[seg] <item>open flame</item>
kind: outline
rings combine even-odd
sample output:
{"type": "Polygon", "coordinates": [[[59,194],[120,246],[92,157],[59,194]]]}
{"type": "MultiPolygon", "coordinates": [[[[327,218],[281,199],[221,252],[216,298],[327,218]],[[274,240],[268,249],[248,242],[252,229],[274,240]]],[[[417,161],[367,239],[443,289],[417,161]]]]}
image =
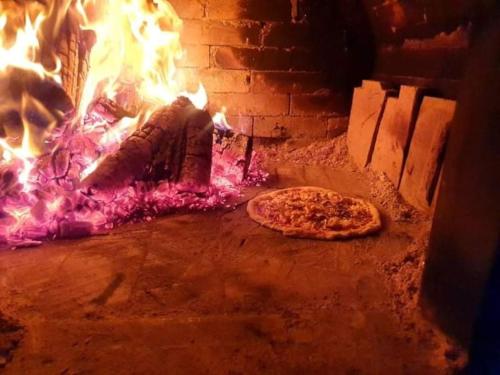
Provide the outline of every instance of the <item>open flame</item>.
{"type": "MultiPolygon", "coordinates": [[[[172,103],[184,89],[175,81],[176,62],[183,57],[183,50],[180,41],[182,22],[171,5],[167,1],[157,0],[86,0],[78,8],[84,20],[84,29],[95,31],[98,38],[92,50],[89,73],[87,78],[82,101],[79,110],[80,114],[84,115],[89,105],[95,97],[104,95],[108,98],[117,101],[120,95],[126,94],[127,87],[133,87],[141,103],[148,110],[153,110],[163,105],[172,103]]],[[[207,103],[197,103],[203,108],[207,103]]]]}
{"type": "Polygon", "coordinates": [[[6,2],[1,2],[0,6],[0,70],[3,74],[9,67],[13,67],[34,72],[42,78],[49,78],[60,84],[62,79],[59,74],[61,67],[60,61],[56,58],[56,67],[52,70],[47,69],[39,60],[40,45],[39,38],[39,34],[42,24],[47,18],[45,14],[39,13],[33,20],[29,11],[27,9],[25,15],[24,27],[20,27],[15,31],[15,36],[9,35],[13,32],[8,30],[9,17],[14,16],[8,10],[6,2]],[[14,38],[14,42],[10,41],[14,38]]]}
{"type": "MultiPolygon", "coordinates": [[[[201,83],[196,93],[188,93],[176,78],[176,63],[185,55],[179,39],[183,23],[167,0],[64,0],[19,2],[12,0],[0,1],[0,244],[29,245],[48,237],[85,235],[109,228],[118,223],[128,220],[138,211],[143,217],[177,207],[207,208],[222,204],[228,196],[239,193],[236,185],[221,175],[214,175],[208,198],[180,195],[169,183],[162,183],[152,192],[143,187],[131,187],[115,195],[89,196],[78,190],[79,182],[95,170],[104,157],[117,149],[122,141],[149,118],[154,111],[173,102],[180,96],[187,96],[198,109],[205,108],[209,99],[201,83]],[[56,41],[67,17],[77,20],[80,30],[95,33],[96,39],[89,56],[89,67],[78,103],[72,102],[73,112],[69,117],[67,103],[54,105],[50,102],[63,84],[62,64],[55,47],[56,41]],[[98,98],[116,103],[127,112],[126,116],[112,123],[91,108],[98,98]]],[[[223,112],[213,117],[216,123],[230,129],[223,112]]],[[[60,102],[65,103],[66,98],[61,94],[60,102]]]]}

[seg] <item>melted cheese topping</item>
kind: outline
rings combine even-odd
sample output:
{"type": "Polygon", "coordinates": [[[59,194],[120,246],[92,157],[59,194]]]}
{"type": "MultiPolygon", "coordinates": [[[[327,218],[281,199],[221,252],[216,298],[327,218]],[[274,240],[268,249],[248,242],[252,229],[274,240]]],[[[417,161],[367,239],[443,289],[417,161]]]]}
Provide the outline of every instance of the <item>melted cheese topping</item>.
{"type": "Polygon", "coordinates": [[[331,231],[345,230],[358,228],[369,223],[372,217],[369,207],[361,201],[356,199],[344,197],[335,192],[294,189],[281,191],[274,194],[262,197],[257,203],[257,209],[258,213],[271,222],[291,228],[296,228],[331,231]]]}

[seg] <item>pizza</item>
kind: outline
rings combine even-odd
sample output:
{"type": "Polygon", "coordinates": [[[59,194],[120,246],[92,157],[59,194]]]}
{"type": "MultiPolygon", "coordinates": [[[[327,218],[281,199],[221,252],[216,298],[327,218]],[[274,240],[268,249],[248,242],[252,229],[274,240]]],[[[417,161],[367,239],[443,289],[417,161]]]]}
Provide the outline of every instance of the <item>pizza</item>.
{"type": "Polygon", "coordinates": [[[285,236],[304,238],[332,240],[353,238],[378,232],[382,226],[379,212],[374,205],[362,199],[347,197],[334,191],[316,187],[294,187],[263,194],[249,201],[247,208],[249,216],[255,221],[264,226],[282,232],[285,236]]]}

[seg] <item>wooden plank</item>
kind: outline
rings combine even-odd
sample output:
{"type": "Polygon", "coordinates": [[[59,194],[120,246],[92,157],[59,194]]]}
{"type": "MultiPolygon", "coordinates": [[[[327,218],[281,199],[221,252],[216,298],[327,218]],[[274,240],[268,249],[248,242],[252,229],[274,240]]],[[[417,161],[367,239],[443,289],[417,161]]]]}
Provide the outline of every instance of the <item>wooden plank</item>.
{"type": "Polygon", "coordinates": [[[401,86],[399,98],[388,98],[377,136],[374,152],[372,157],[371,166],[373,170],[385,173],[395,186],[399,187],[405,157],[407,152],[414,120],[418,107],[419,97],[421,93],[421,89],[409,86],[401,86]]]}
{"type": "Polygon", "coordinates": [[[434,191],[433,195],[432,200],[430,203],[431,207],[430,208],[431,216],[434,216],[434,214],[436,210],[437,202],[439,197],[443,176],[443,165],[439,166],[439,175],[434,191]]]}
{"type": "Polygon", "coordinates": [[[456,105],[455,101],[430,97],[425,97],[422,103],[412,139],[400,186],[400,191],[403,196],[408,202],[416,207],[427,211],[430,207],[430,201],[434,192],[435,182],[439,172],[441,158],[450,124],[455,110],[456,105]]]}
{"type": "Polygon", "coordinates": [[[349,123],[347,138],[349,152],[354,161],[359,168],[364,168],[370,160],[376,134],[380,119],[384,109],[387,93],[382,87],[381,82],[371,81],[363,81],[362,87],[355,89],[349,123]]]}

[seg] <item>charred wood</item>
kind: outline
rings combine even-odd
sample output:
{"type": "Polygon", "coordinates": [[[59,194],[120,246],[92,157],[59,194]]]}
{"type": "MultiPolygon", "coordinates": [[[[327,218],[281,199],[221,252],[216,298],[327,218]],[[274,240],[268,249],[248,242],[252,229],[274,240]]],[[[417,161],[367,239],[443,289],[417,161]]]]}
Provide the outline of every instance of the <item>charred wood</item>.
{"type": "Polygon", "coordinates": [[[9,68],[0,75],[0,101],[2,105],[0,109],[0,138],[8,138],[21,142],[24,132],[23,119],[30,124],[32,133],[39,135],[40,148],[44,148],[43,140],[45,133],[53,127],[61,124],[65,113],[71,112],[74,108],[71,100],[61,86],[51,80],[41,78],[38,74],[16,68],[9,68]]]}
{"type": "Polygon", "coordinates": [[[253,148],[253,139],[250,137],[243,134],[230,134],[230,136],[221,138],[219,144],[217,144],[216,149],[221,155],[221,157],[230,161],[239,171],[238,178],[239,182],[243,182],[247,178],[252,158],[253,148]]]}
{"type": "Polygon", "coordinates": [[[186,187],[205,186],[209,184],[210,180],[211,154],[213,127],[210,116],[206,112],[196,109],[187,98],[181,97],[170,106],[162,108],[155,112],[147,122],[122,143],[118,151],[104,159],[97,169],[82,182],[84,186],[102,190],[116,189],[130,185],[134,181],[140,180],[156,182],[166,180],[173,182],[184,181],[186,187]]]}
{"type": "Polygon", "coordinates": [[[212,162],[213,128],[213,124],[210,115],[205,111],[196,110],[188,119],[186,126],[186,151],[180,177],[181,189],[196,192],[204,192],[210,183],[212,162]]]}
{"type": "Polygon", "coordinates": [[[60,238],[73,239],[77,239],[87,237],[91,235],[93,231],[93,227],[92,223],[75,221],[74,222],[66,221],[62,221],[59,225],[59,231],[58,235],[60,238]]]}
{"type": "MultiPolygon", "coordinates": [[[[12,168],[8,168],[2,167],[4,168],[0,168],[0,199],[10,195],[18,194],[22,189],[22,185],[18,181],[18,176],[16,170],[12,168]]],[[[0,220],[1,218],[1,211],[0,212],[0,220]]]]}
{"type": "Polygon", "coordinates": [[[61,77],[62,75],[62,86],[72,101],[75,107],[79,105],[83,91],[89,67],[89,61],[91,49],[95,43],[95,35],[93,31],[87,30],[81,30],[77,20],[73,17],[67,17],[63,25],[56,41],[56,52],[62,64],[61,77]]]}

